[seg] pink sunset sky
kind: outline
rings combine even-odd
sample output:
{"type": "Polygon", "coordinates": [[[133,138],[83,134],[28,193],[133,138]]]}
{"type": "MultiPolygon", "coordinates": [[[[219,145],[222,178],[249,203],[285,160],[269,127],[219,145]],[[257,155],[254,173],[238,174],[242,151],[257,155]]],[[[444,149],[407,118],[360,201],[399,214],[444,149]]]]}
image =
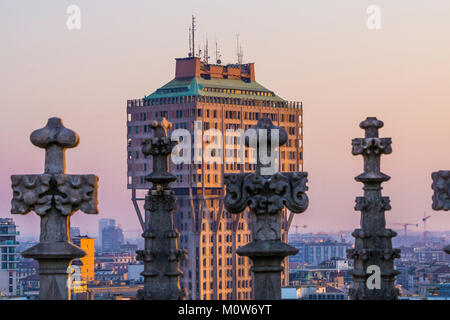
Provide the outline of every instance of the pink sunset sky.
{"type": "MultiPolygon", "coordinates": [[[[386,213],[388,223],[404,222],[419,223],[425,211],[433,217],[427,221],[430,230],[450,230],[450,214],[431,211],[431,171],[450,168],[450,0],[391,0],[253,1],[136,1],[102,0],[40,1],[0,0],[0,107],[0,149],[2,153],[0,169],[0,217],[10,217],[10,174],[43,173],[44,151],[29,143],[29,134],[35,129],[43,127],[49,117],[57,116],[81,136],[80,146],[66,152],[68,173],[94,173],[99,176],[99,216],[89,216],[79,212],[72,217],[72,225],[80,226],[83,232],[96,236],[98,218],[115,218],[125,230],[138,229],[138,223],[126,185],[126,100],[147,95],[173,78],[176,57],[186,57],[188,50],[188,29],[192,13],[197,17],[197,39],[202,45],[208,35],[211,52],[216,39],[219,43],[224,63],[235,62],[235,35],[239,33],[244,52],[244,62],[255,62],[256,80],[287,100],[303,101],[304,107],[304,147],[305,171],[309,172],[309,188],[310,206],[306,212],[295,217],[295,223],[308,225],[307,231],[328,231],[349,230],[359,226],[360,213],[354,210],[354,198],[362,194],[362,184],[353,180],[362,170],[362,157],[351,155],[351,138],[364,136],[358,124],[369,115],[385,121],[380,136],[393,138],[393,154],[382,157],[382,170],[393,178],[384,185],[384,195],[391,197],[392,210],[386,213]],[[371,30],[366,27],[368,5],[375,4],[381,9],[381,30],[371,30]],[[66,8],[73,4],[81,8],[81,30],[68,30],[66,8]]],[[[38,234],[40,220],[33,212],[26,216],[14,216],[22,235],[38,234]]]]}

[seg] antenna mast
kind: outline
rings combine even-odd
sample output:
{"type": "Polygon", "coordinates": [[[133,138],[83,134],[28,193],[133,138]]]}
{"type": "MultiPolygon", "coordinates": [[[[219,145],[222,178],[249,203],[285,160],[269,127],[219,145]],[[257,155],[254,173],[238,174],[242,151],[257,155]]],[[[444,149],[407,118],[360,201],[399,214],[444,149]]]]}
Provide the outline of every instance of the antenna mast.
{"type": "Polygon", "coordinates": [[[204,49],[204,54],[203,59],[205,64],[208,64],[209,59],[208,52],[208,39],[206,36],[206,43],[204,49]]]}
{"type": "Polygon", "coordinates": [[[242,64],[243,60],[243,52],[242,47],[239,42],[239,34],[237,34],[236,36],[237,44],[236,42],[237,46],[236,48],[237,62],[238,64],[242,64]]]}
{"type": "Polygon", "coordinates": [[[188,56],[191,57],[192,55],[192,29],[193,28],[189,27],[189,51],[188,56]]]}
{"type": "Polygon", "coordinates": [[[215,55],[216,63],[220,65],[221,63],[221,56],[220,52],[218,48],[218,43],[216,39],[215,46],[215,55]]]}
{"type": "Polygon", "coordinates": [[[195,57],[195,32],[196,28],[195,21],[195,17],[196,16],[192,15],[192,20],[191,33],[192,49],[192,57],[195,57]]]}

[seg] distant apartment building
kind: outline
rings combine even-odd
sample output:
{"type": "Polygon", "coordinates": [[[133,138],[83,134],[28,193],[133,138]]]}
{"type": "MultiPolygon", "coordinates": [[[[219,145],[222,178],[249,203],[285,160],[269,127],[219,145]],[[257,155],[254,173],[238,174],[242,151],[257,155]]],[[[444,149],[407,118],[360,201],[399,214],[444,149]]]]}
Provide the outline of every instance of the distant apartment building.
{"type": "Polygon", "coordinates": [[[440,248],[418,247],[420,248],[414,248],[414,252],[416,256],[417,261],[421,263],[429,263],[439,261],[445,261],[450,262],[450,255],[447,254],[440,248]]]}
{"type": "Polygon", "coordinates": [[[317,266],[322,263],[328,260],[339,259],[346,259],[346,250],[351,248],[351,244],[346,242],[328,241],[323,242],[290,242],[290,244],[298,249],[299,251],[297,255],[289,257],[290,262],[291,266],[295,268],[295,265],[308,264],[308,265],[317,266]]]}
{"type": "Polygon", "coordinates": [[[9,218],[0,218],[0,291],[0,295],[7,296],[14,296],[20,293],[17,269],[18,257],[17,247],[18,245],[17,236],[19,233],[13,219],[9,218]]]}
{"type": "Polygon", "coordinates": [[[96,255],[95,262],[96,280],[103,281],[108,281],[127,280],[128,266],[136,264],[136,254],[128,252],[112,252],[110,253],[100,253],[96,255]]]}
{"type": "Polygon", "coordinates": [[[120,252],[121,245],[122,245],[124,241],[124,237],[122,229],[118,226],[107,226],[109,227],[105,227],[102,231],[102,251],[105,252],[120,252]]]}
{"type": "Polygon", "coordinates": [[[441,300],[450,300],[450,283],[442,283],[438,284],[423,284],[419,285],[418,294],[419,292],[419,297],[426,299],[441,300]]]}
{"type": "Polygon", "coordinates": [[[299,299],[304,300],[348,300],[348,295],[344,291],[339,289],[332,286],[324,285],[302,285],[302,286],[282,288],[282,300],[295,300],[299,299]]]}
{"type": "Polygon", "coordinates": [[[127,276],[127,280],[132,281],[139,283],[143,283],[144,279],[141,273],[144,271],[144,265],[142,264],[130,264],[128,265],[127,276]]]}
{"type": "Polygon", "coordinates": [[[103,243],[102,233],[105,228],[110,227],[115,227],[116,223],[117,222],[113,219],[105,218],[103,219],[99,219],[98,224],[98,236],[97,240],[98,240],[96,244],[99,249],[102,247],[103,243]]]}
{"type": "Polygon", "coordinates": [[[120,252],[126,252],[135,255],[138,248],[138,244],[124,243],[120,245],[120,252]]]}
{"type": "Polygon", "coordinates": [[[78,227],[70,227],[70,235],[72,238],[77,237],[79,237],[81,234],[81,229],[78,227]]]}
{"type": "MultiPolygon", "coordinates": [[[[151,184],[144,179],[151,172],[152,160],[141,153],[141,142],[150,136],[150,122],[163,117],[174,124],[168,135],[175,129],[186,129],[193,137],[195,129],[199,136],[190,158],[202,161],[176,164],[170,162],[170,170],[178,179],[172,186],[176,194],[179,207],[175,214],[175,224],[180,233],[179,246],[188,250],[189,258],[180,264],[183,272],[182,284],[188,291],[188,299],[252,299],[252,277],[250,259],[236,255],[237,249],[251,241],[249,212],[236,215],[228,213],[224,208],[224,174],[250,172],[255,171],[255,165],[248,162],[253,153],[246,149],[243,163],[236,163],[239,138],[225,131],[230,130],[246,130],[256,124],[259,118],[270,118],[275,125],[284,127],[289,136],[287,144],[280,148],[279,171],[303,171],[303,142],[302,103],[286,101],[256,81],[254,63],[242,64],[211,64],[194,56],[186,58],[176,59],[175,78],[143,99],[127,100],[127,116],[128,188],[132,190],[132,196],[135,207],[139,209],[142,205],[137,203],[140,190],[150,189],[151,184]],[[217,152],[221,161],[204,164],[205,137],[210,129],[217,129],[223,134],[221,143],[225,146],[226,152],[217,152]],[[225,161],[231,158],[235,161],[225,161]]],[[[285,211],[282,223],[282,241],[287,241],[287,231],[292,220],[289,212],[285,211]]],[[[288,264],[286,258],[283,279],[284,286],[288,281],[288,264]]]]}

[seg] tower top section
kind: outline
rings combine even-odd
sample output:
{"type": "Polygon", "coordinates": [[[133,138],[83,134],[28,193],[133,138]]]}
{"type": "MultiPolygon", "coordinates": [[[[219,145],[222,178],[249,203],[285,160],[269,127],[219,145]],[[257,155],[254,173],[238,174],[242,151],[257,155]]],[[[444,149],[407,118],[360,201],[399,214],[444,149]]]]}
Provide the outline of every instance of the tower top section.
{"type": "Polygon", "coordinates": [[[250,82],[255,81],[255,70],[254,63],[240,64],[229,64],[227,65],[211,64],[204,63],[199,57],[189,57],[185,58],[176,58],[176,65],[175,78],[177,79],[199,77],[206,79],[230,79],[241,80],[245,82],[250,82]]]}

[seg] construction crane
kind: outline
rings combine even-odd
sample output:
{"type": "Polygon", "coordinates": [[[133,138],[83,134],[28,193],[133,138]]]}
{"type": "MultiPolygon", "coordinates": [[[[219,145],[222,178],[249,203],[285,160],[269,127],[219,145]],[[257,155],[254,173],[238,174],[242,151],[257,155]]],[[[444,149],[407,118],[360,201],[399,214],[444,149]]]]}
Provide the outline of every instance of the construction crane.
{"type": "Polygon", "coordinates": [[[422,219],[424,226],[424,245],[426,248],[427,244],[427,238],[426,221],[432,216],[426,216],[426,214],[424,211],[424,217],[422,219]]]}
{"type": "Polygon", "coordinates": [[[418,227],[419,226],[418,224],[408,223],[394,223],[394,225],[399,225],[403,226],[404,230],[404,247],[406,248],[408,246],[407,235],[407,230],[408,226],[414,226],[418,227]]]}
{"type": "Polygon", "coordinates": [[[294,225],[294,227],[296,231],[296,232],[294,233],[299,234],[298,229],[301,228],[307,228],[307,225],[300,226],[298,225],[294,225]]]}
{"type": "Polygon", "coordinates": [[[299,234],[300,236],[299,229],[300,228],[307,228],[307,225],[300,226],[298,225],[294,225],[295,231],[295,235],[298,239],[296,240],[299,240],[299,234]]]}

